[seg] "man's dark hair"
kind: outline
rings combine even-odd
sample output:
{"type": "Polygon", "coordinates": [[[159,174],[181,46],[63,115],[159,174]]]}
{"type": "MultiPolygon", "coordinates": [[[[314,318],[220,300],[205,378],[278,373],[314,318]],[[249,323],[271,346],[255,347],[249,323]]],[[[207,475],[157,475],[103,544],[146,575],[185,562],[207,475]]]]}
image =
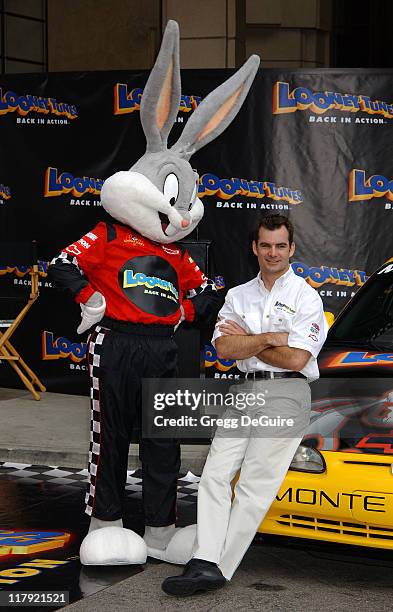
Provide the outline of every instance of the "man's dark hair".
{"type": "Polygon", "coordinates": [[[256,226],[252,236],[253,242],[254,240],[257,245],[259,237],[259,231],[261,227],[271,231],[278,229],[283,226],[287,227],[289,238],[289,245],[293,244],[294,229],[293,225],[290,220],[286,216],[279,214],[273,214],[262,217],[259,221],[258,225],[256,226]]]}

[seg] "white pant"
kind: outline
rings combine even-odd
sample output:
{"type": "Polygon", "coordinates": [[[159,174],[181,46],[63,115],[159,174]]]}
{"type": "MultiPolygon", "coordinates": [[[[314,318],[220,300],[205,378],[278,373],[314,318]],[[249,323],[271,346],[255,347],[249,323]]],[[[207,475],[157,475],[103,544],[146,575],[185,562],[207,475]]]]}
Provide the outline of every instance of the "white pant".
{"type": "Polygon", "coordinates": [[[290,437],[286,430],[287,437],[258,437],[264,433],[252,431],[248,437],[228,437],[228,433],[218,429],[211,446],[201,478],[198,494],[198,514],[197,537],[193,556],[217,563],[226,579],[230,580],[251,543],[259,525],[268,511],[284,479],[289,466],[308,424],[311,402],[309,387],[305,380],[295,378],[272,381],[263,386],[269,387],[269,406],[266,413],[273,414],[300,415],[300,427],[295,428],[294,437],[290,437]],[[235,488],[235,496],[232,503],[231,481],[241,467],[240,476],[235,488]]]}

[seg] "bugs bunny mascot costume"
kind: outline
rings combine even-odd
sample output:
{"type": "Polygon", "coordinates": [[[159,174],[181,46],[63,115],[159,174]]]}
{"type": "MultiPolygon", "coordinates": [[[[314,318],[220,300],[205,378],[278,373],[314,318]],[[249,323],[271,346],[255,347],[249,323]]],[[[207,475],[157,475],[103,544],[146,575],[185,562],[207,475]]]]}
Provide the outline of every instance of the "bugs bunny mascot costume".
{"type": "Polygon", "coordinates": [[[146,527],[144,539],[122,525],[122,506],[131,433],[137,431],[140,422],[142,378],[176,376],[177,354],[173,339],[174,327],[182,320],[199,322],[215,316],[218,306],[217,292],[185,250],[174,243],[191,233],[203,216],[203,205],[197,195],[198,177],[188,161],[193,153],[222,133],[236,115],[248,92],[259,65],[259,57],[252,56],[240,70],[203,100],[190,118],[178,141],[168,150],[167,138],[176,118],[180,101],[179,35],[177,22],[169,21],[165,31],[160,52],[145,87],[141,103],[140,116],[147,143],[146,153],[128,171],[119,171],[104,182],[101,194],[102,205],[114,220],[114,224],[101,222],[81,239],[63,250],[51,263],[51,275],[57,287],[70,290],[81,307],[82,321],[78,329],[79,334],[93,326],[88,348],[88,358],[91,387],[91,431],[89,460],[90,488],[86,497],[86,512],[91,516],[90,529],[81,546],[81,562],[86,565],[104,565],[144,563],[147,554],[171,561],[189,561],[178,553],[183,547],[180,530],[175,530],[176,485],[180,463],[180,448],[177,440],[142,439],[140,443],[143,477],[143,499],[146,527]]]}

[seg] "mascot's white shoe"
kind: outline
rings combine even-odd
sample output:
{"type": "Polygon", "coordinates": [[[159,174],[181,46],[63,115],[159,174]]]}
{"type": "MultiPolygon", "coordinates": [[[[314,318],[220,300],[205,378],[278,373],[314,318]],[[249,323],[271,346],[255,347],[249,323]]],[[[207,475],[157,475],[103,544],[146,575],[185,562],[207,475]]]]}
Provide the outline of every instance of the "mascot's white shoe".
{"type": "Polygon", "coordinates": [[[144,538],[147,548],[147,555],[154,558],[170,563],[181,565],[185,565],[192,557],[193,549],[196,536],[196,524],[181,528],[175,528],[174,525],[167,527],[156,528],[152,527],[146,527],[144,538]]]}
{"type": "Polygon", "coordinates": [[[89,532],[82,542],[80,549],[80,560],[82,565],[115,565],[142,564],[146,562],[147,550],[144,540],[137,534],[131,530],[123,528],[121,521],[101,521],[92,517],[91,524],[89,532]]]}

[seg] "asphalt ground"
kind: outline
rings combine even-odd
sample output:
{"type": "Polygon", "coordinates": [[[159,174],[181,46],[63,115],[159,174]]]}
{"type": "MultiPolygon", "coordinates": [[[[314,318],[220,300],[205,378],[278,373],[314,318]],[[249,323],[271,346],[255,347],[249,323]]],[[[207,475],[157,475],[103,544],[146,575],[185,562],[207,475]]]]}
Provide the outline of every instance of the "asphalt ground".
{"type": "Polygon", "coordinates": [[[350,553],[342,551],[339,546],[314,547],[306,543],[296,545],[261,542],[251,546],[240,567],[229,584],[219,591],[201,594],[186,598],[174,598],[163,593],[160,586],[163,579],[178,572],[167,564],[147,564],[144,571],[113,586],[63,609],[82,612],[107,609],[115,612],[129,610],[141,611],[193,611],[226,612],[230,610],[250,611],[254,610],[303,612],[307,610],[313,611],[340,612],[344,610],[392,610],[393,555],[365,555],[356,549],[350,553]]]}

